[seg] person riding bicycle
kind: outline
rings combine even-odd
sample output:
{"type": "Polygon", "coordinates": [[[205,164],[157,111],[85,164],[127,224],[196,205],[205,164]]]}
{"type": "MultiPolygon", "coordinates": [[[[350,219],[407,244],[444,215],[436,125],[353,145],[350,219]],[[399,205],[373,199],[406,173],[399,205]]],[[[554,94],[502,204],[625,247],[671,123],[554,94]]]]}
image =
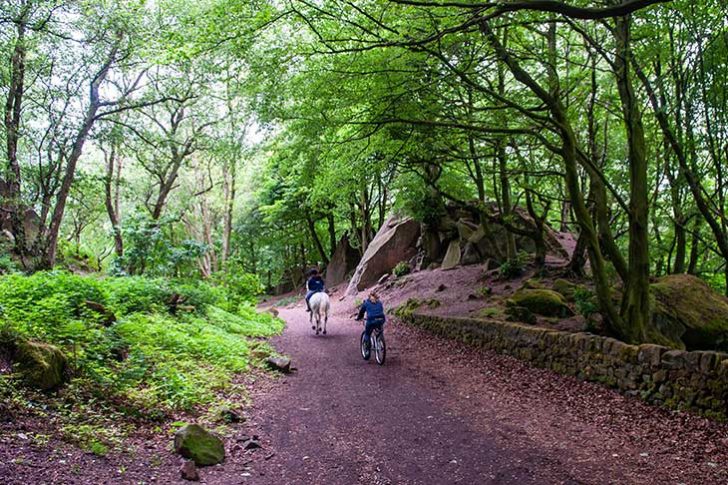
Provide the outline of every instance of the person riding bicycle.
{"type": "Polygon", "coordinates": [[[311,297],[316,293],[325,291],[325,284],[323,279],[320,275],[317,269],[312,268],[308,273],[306,284],[306,288],[307,292],[305,298],[307,308],[306,312],[311,312],[310,304],[309,301],[311,297]]]}
{"type": "Polygon", "coordinates": [[[356,319],[360,322],[363,318],[366,313],[365,333],[367,344],[370,340],[372,331],[376,328],[382,328],[386,320],[383,305],[376,292],[372,291],[369,295],[368,299],[363,302],[359,309],[359,311],[356,319]]]}

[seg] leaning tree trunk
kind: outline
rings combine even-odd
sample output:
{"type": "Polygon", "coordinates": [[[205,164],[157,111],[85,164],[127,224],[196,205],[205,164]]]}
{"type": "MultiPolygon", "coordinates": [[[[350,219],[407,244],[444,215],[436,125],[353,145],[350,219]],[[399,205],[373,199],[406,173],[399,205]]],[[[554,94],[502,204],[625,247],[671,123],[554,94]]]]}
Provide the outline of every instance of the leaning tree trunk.
{"type": "Polygon", "coordinates": [[[96,120],[96,114],[101,104],[99,93],[99,87],[108,74],[112,63],[118,51],[118,43],[112,49],[105,63],[97,73],[90,85],[89,94],[89,105],[82,124],[76,135],[71,152],[66,163],[65,171],[57,197],[50,224],[46,236],[46,246],[41,263],[42,268],[51,268],[55,265],[59,233],[65,210],[66,204],[75,176],[77,164],[83,152],[83,148],[87,138],[96,120]]]}
{"type": "Polygon", "coordinates": [[[309,214],[306,214],[306,220],[308,229],[312,239],[321,258],[323,265],[326,266],[329,264],[329,259],[327,254],[319,237],[315,226],[315,222],[309,214]]]}

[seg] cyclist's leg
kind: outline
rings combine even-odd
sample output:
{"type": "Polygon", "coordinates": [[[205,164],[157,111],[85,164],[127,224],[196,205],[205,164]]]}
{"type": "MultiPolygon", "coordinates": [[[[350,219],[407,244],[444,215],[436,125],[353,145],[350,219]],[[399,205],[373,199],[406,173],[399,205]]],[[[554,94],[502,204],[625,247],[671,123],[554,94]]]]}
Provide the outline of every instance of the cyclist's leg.
{"type": "Polygon", "coordinates": [[[371,345],[371,339],[372,333],[374,329],[377,325],[376,323],[374,324],[367,322],[365,326],[366,345],[370,347],[371,345]]]}
{"type": "Polygon", "coordinates": [[[374,325],[373,326],[373,330],[375,330],[377,331],[377,335],[379,335],[383,334],[383,322],[378,322],[374,325]]]}

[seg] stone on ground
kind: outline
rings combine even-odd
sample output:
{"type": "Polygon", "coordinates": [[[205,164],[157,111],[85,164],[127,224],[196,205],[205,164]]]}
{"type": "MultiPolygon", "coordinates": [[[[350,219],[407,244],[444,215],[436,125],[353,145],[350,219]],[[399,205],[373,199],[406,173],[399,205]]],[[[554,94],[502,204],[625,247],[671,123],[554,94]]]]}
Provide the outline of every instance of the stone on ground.
{"type": "Polygon", "coordinates": [[[56,388],[64,382],[67,359],[61,350],[52,345],[44,343],[31,341],[19,341],[13,359],[15,363],[15,369],[28,386],[42,390],[51,390],[56,388]]]}
{"type": "Polygon", "coordinates": [[[266,359],[266,364],[271,370],[275,370],[284,373],[289,373],[291,366],[291,360],[286,357],[277,357],[271,356],[266,359]]]}
{"type": "Polygon", "coordinates": [[[514,322],[520,322],[530,324],[536,324],[537,322],[535,315],[527,308],[522,306],[514,306],[508,306],[505,310],[506,320],[514,322]]]}
{"type": "Polygon", "coordinates": [[[229,408],[225,408],[220,411],[220,418],[224,421],[228,423],[235,423],[244,422],[246,418],[235,410],[229,408]]]}
{"type": "Polygon", "coordinates": [[[195,465],[202,466],[214,465],[224,461],[225,457],[225,450],[222,440],[205,429],[201,426],[195,424],[191,424],[184,427],[175,433],[174,444],[175,451],[184,457],[193,461],[195,465]]]}
{"type": "Polygon", "coordinates": [[[507,306],[518,306],[523,307],[535,314],[552,317],[565,317],[573,315],[573,313],[561,295],[553,290],[543,289],[527,289],[519,289],[507,302],[507,306]]]}
{"type": "Polygon", "coordinates": [[[569,301],[572,301],[575,295],[577,289],[580,288],[579,285],[565,279],[560,279],[554,280],[553,286],[553,290],[557,292],[569,301]]]}
{"type": "Polygon", "coordinates": [[[704,281],[693,275],[670,275],[658,279],[650,288],[653,299],[652,322],[660,333],[678,348],[692,350],[713,350],[728,351],[728,299],[711,289],[704,281]]]}
{"type": "Polygon", "coordinates": [[[399,262],[408,260],[416,255],[416,242],[420,234],[420,224],[412,219],[391,216],[382,226],[368,246],[351,279],[346,291],[346,295],[354,295],[358,292],[375,284],[382,275],[390,272],[399,262]]]}
{"type": "Polygon", "coordinates": [[[181,478],[188,481],[200,481],[200,477],[199,472],[196,465],[194,461],[189,460],[185,460],[181,466],[180,469],[181,478]]]}

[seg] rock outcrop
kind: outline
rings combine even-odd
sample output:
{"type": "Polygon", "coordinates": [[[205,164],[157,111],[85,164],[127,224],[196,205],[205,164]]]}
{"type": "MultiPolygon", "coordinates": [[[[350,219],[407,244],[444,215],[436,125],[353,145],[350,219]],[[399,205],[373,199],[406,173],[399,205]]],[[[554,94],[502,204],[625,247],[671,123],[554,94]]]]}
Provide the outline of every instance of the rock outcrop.
{"type": "Polygon", "coordinates": [[[728,351],[728,299],[714,291],[703,281],[696,276],[680,274],[682,275],[671,275],[660,278],[650,286],[653,299],[652,322],[660,333],[678,348],[692,350],[713,350],[728,351]]]}
{"type": "Polygon", "coordinates": [[[412,219],[393,216],[387,219],[367,248],[353,275],[346,290],[346,294],[352,295],[376,283],[382,275],[391,272],[398,263],[412,258],[417,254],[416,243],[420,235],[420,224],[412,219]]]}
{"type": "MultiPolygon", "coordinates": [[[[504,226],[495,222],[490,222],[485,225],[474,219],[473,212],[453,206],[448,206],[444,216],[433,224],[423,224],[422,235],[420,242],[420,250],[423,255],[423,267],[433,262],[441,262],[443,269],[452,268],[453,261],[457,265],[480,264],[490,259],[498,263],[504,262],[506,257],[506,243],[508,231],[504,226]],[[460,254],[456,256],[453,244],[457,244],[460,254]]],[[[568,253],[554,230],[547,226],[544,233],[544,240],[547,253],[562,259],[568,259],[568,253]]],[[[526,211],[516,207],[512,212],[511,224],[522,229],[534,227],[533,221],[526,211]]],[[[537,248],[532,238],[516,234],[515,238],[517,249],[529,253],[534,253],[537,248]]],[[[489,209],[492,214],[498,214],[498,208],[494,206],[489,209]]]]}
{"type": "Polygon", "coordinates": [[[174,444],[175,451],[184,457],[189,459],[199,466],[205,466],[214,465],[223,462],[225,458],[225,450],[222,440],[205,429],[201,426],[195,424],[191,424],[184,427],[175,433],[174,444]]]}
{"type": "Polygon", "coordinates": [[[344,235],[339,242],[329,263],[326,269],[325,282],[327,289],[345,281],[348,275],[355,270],[360,259],[359,252],[351,246],[348,236],[344,235]]]}

